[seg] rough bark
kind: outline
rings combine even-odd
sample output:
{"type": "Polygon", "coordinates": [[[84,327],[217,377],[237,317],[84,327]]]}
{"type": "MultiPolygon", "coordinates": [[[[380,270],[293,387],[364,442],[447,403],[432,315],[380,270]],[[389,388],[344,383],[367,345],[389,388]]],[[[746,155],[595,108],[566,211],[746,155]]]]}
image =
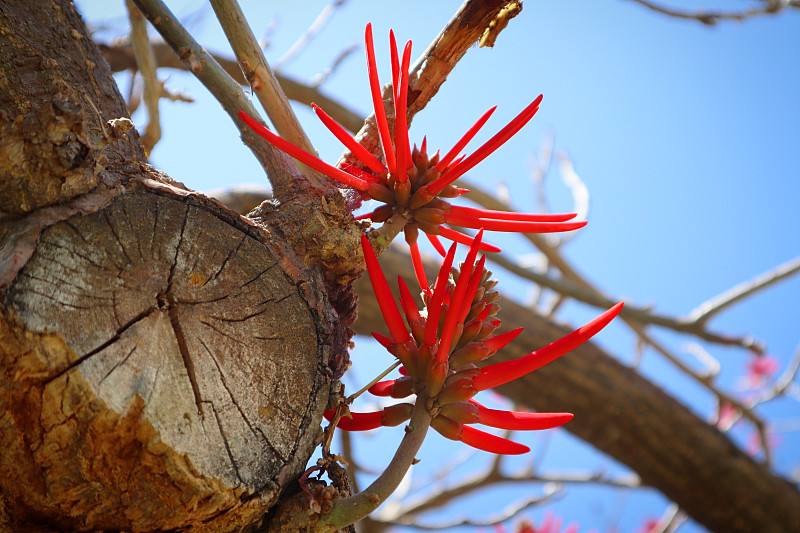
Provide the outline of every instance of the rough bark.
{"type": "Polygon", "coordinates": [[[346,353],[347,332],[328,299],[324,276],[296,254],[266,218],[259,225],[176,183],[148,166],[108,68],[69,1],[0,3],[0,255],[0,527],[15,531],[90,530],[100,529],[146,531],[187,528],[198,531],[239,531],[256,524],[302,471],[315,445],[331,379],[346,353]]]}
{"type": "MultiPolygon", "coordinates": [[[[566,429],[636,472],[644,485],[653,487],[675,502],[695,520],[713,532],[800,532],[800,494],[796,486],[776,475],[744,453],[723,434],[658,387],[592,343],[587,343],[561,359],[497,390],[519,404],[541,412],[572,412],[576,417],[566,425],[566,429]]],[[[504,330],[525,327],[524,332],[492,358],[491,362],[519,357],[568,333],[570,328],[553,322],[507,299],[502,299],[500,314],[504,330]]],[[[385,325],[367,279],[360,279],[354,287],[360,295],[359,318],[353,326],[357,334],[367,335],[372,331],[385,332],[385,325]]],[[[402,274],[411,287],[415,282],[408,255],[392,247],[379,258],[388,280],[402,274]]],[[[429,265],[429,277],[439,268],[429,265]]]]}

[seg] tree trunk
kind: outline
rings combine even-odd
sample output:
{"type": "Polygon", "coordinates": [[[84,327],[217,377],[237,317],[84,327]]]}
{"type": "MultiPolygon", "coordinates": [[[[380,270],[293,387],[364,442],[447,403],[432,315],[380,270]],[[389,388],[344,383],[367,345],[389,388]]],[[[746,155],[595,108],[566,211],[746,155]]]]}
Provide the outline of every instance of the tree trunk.
{"type": "Polygon", "coordinates": [[[238,531],[257,523],[304,468],[318,440],[321,413],[327,403],[331,380],[346,353],[347,332],[330,304],[322,275],[306,265],[268,224],[259,225],[184,187],[149,167],[109,70],[69,1],[51,3],[17,2],[0,4],[0,351],[0,530],[157,530],[192,527],[196,531],[238,531]]]}

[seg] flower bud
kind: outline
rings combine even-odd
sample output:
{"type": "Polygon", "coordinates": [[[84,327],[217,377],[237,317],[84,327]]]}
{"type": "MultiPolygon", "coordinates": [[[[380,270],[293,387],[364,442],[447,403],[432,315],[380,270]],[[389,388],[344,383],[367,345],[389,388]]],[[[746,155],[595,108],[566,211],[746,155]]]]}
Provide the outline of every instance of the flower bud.
{"type": "Polygon", "coordinates": [[[396,426],[410,419],[414,405],[407,403],[401,403],[386,407],[383,410],[381,418],[381,426],[396,426]]]}

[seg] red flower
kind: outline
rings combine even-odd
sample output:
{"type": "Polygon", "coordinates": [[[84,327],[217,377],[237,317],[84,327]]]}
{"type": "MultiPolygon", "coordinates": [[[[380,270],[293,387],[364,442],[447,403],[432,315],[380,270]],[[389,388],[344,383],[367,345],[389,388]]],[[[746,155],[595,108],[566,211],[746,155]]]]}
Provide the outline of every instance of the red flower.
{"type": "Polygon", "coordinates": [[[748,362],[746,377],[748,385],[752,388],[759,387],[768,381],[777,373],[779,366],[779,361],[775,358],[768,355],[753,355],[748,362]]]}
{"type": "MultiPolygon", "coordinates": [[[[537,112],[542,96],[537,98],[497,134],[468,156],[460,153],[489,118],[495,108],[488,110],[442,158],[438,152],[429,157],[424,137],[420,148],[410,146],[407,123],[407,106],[411,42],[406,42],[400,59],[394,34],[390,32],[394,114],[396,118],[391,128],[385,112],[374,52],[371,25],[367,24],[365,36],[368,76],[384,162],[375,157],[320,108],[314,105],[315,112],[336,137],[352,152],[362,168],[351,165],[338,168],[324,162],[281,138],[241,111],[239,115],[255,132],[278,148],[312,168],[345,185],[360,191],[362,195],[386,204],[359,218],[367,218],[377,223],[386,221],[397,212],[409,217],[404,235],[411,248],[418,276],[422,270],[416,243],[419,229],[425,233],[443,256],[444,250],[436,236],[440,236],[467,245],[471,242],[470,237],[442,225],[446,223],[469,228],[497,231],[538,233],[574,230],[583,227],[587,222],[569,222],[576,214],[527,214],[478,209],[452,205],[442,198],[454,198],[467,191],[454,187],[453,182],[486,158],[522,128],[537,112]]],[[[495,247],[484,242],[481,246],[482,251],[500,251],[495,247]]]]}
{"type": "MultiPolygon", "coordinates": [[[[391,337],[374,333],[375,338],[402,363],[401,378],[377,383],[368,390],[376,396],[403,398],[416,394],[418,402],[423,400],[433,419],[430,426],[446,437],[492,453],[519,454],[530,450],[525,446],[476,429],[471,425],[477,423],[496,428],[514,430],[532,430],[547,429],[563,425],[574,416],[569,413],[533,413],[492,410],[471,399],[479,392],[517,379],[556,359],[583,343],[607,325],[621,311],[622,303],[617,304],[589,323],[557,341],[517,359],[478,368],[474,363],[490,357],[521,333],[522,327],[499,335],[492,334],[501,322],[493,317],[499,309],[496,302],[499,296],[493,289],[495,282],[489,280],[490,273],[484,269],[485,255],[475,262],[484,230],[480,230],[470,247],[464,262],[450,280],[451,272],[457,244],[453,244],[446,256],[432,290],[424,294],[426,308],[421,312],[417,307],[406,284],[399,277],[399,284],[404,321],[367,237],[362,237],[362,246],[371,282],[391,337]]],[[[372,413],[351,413],[352,418],[342,418],[337,426],[347,430],[363,430],[400,424],[410,419],[413,403],[400,403],[372,413]]],[[[324,414],[330,421],[336,413],[329,411],[324,414]]]]}

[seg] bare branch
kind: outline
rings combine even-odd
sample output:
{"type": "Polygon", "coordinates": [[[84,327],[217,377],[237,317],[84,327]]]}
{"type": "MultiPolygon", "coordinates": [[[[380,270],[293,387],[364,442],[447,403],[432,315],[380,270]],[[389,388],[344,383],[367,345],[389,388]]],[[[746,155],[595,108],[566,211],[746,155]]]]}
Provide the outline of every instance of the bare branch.
{"type": "MultiPolygon", "coordinates": [[[[316,154],[311,144],[265,58],[259,45],[236,0],[211,0],[211,4],[233,50],[247,80],[280,136],[310,154],[316,154]]],[[[305,175],[314,186],[318,187],[326,181],[324,177],[300,162],[296,162],[305,175]]]]}
{"type": "Polygon", "coordinates": [[[338,8],[345,4],[346,0],[335,0],[325,6],[314,21],[304,33],[297,40],[275,63],[275,69],[280,70],[300,53],[321,30],[338,8]]]}
{"type": "Polygon", "coordinates": [[[359,48],[357,44],[351,44],[336,55],[336,56],[329,66],[324,69],[323,71],[316,75],[310,80],[311,86],[315,88],[318,87],[330,77],[342,63],[342,62],[359,48]]]}
{"type": "MultiPolygon", "coordinates": [[[[275,76],[287,97],[295,101],[309,106],[313,101],[327,110],[325,111],[351,132],[356,133],[362,126],[365,120],[362,116],[321,92],[315,87],[304,84],[289,77],[276,73],[275,76]]],[[[136,63],[130,44],[111,44],[97,43],[113,73],[136,68],[136,63]]],[[[151,44],[155,57],[157,67],[187,70],[185,66],[169,45],[159,42],[151,44]]],[[[239,83],[244,85],[248,84],[241,69],[236,61],[217,54],[210,54],[214,59],[230,77],[239,83]]]]}
{"type": "Polygon", "coordinates": [[[736,21],[741,22],[758,16],[778,14],[788,8],[795,8],[800,7],[800,3],[796,0],[762,0],[763,6],[733,11],[698,10],[686,11],[663,6],[648,0],[630,0],[658,13],[680,19],[695,20],[711,27],[720,21],[736,21]]]}
{"type": "Polygon", "coordinates": [[[736,286],[705,302],[699,306],[689,314],[689,319],[700,325],[706,322],[717,313],[747,297],[751,296],[764,289],[795,274],[800,272],[800,255],[774,268],[736,286]]]}
{"type": "Polygon", "coordinates": [[[417,522],[413,517],[405,517],[394,520],[384,520],[372,518],[372,520],[379,523],[402,525],[424,530],[435,531],[467,526],[472,527],[485,527],[510,520],[523,511],[531,507],[548,502],[563,495],[561,486],[555,484],[544,487],[542,495],[525,498],[508,506],[499,513],[485,520],[478,520],[467,518],[456,519],[451,521],[434,524],[425,524],[417,522]]]}
{"type": "Polygon", "coordinates": [[[191,71],[216,98],[240,130],[242,138],[268,173],[276,197],[282,197],[295,188],[302,177],[294,169],[294,176],[289,159],[259,137],[238,118],[238,111],[242,110],[254,117],[260,116],[240,87],[199,44],[186,30],[161,0],[132,0],[177,54],[187,70],[191,71]]]}
{"type": "Polygon", "coordinates": [[[134,5],[132,0],[127,0],[126,5],[131,26],[131,40],[135,55],[138,70],[141,74],[144,83],[143,96],[148,115],[148,122],[145,128],[145,132],[140,139],[146,155],[148,156],[161,137],[161,131],[159,111],[159,102],[162,92],[162,86],[157,77],[154,55],[147,33],[147,25],[144,17],[139,9],[134,5]]]}

